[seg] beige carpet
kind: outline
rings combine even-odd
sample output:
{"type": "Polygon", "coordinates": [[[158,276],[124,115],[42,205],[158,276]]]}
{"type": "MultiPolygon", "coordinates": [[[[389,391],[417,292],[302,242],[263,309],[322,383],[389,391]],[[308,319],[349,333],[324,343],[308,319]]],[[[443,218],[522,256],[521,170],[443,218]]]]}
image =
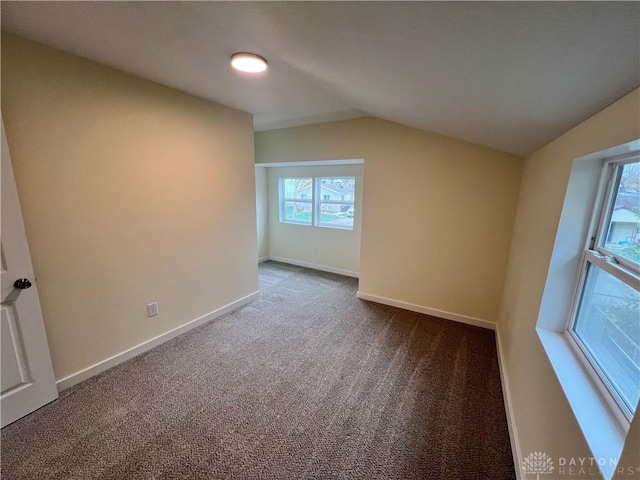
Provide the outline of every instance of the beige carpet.
{"type": "Polygon", "coordinates": [[[2,430],[2,479],[330,479],[515,479],[503,405],[493,332],[356,299],[357,280],[270,262],[260,267],[260,298],[251,304],[63,392],[60,399],[2,430]]]}

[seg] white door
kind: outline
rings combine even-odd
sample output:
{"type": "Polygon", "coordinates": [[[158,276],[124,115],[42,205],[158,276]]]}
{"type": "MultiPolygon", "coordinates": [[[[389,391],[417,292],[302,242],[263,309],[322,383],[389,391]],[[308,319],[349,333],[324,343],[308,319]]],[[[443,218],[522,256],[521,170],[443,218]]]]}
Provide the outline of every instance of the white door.
{"type": "Polygon", "coordinates": [[[2,121],[1,168],[1,221],[0,238],[1,294],[0,366],[1,370],[0,417],[2,427],[26,415],[58,397],[45,330],[19,203],[3,122],[2,121]]]}

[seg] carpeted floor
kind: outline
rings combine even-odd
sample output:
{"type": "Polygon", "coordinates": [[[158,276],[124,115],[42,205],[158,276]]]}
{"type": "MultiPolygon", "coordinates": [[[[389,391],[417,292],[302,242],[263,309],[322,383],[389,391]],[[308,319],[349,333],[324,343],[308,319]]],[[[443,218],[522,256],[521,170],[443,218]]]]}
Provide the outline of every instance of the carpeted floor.
{"type": "Polygon", "coordinates": [[[2,479],[331,479],[515,479],[500,383],[493,332],[356,299],[356,279],[269,262],[260,265],[260,299],[65,391],[58,400],[2,430],[2,479]]]}

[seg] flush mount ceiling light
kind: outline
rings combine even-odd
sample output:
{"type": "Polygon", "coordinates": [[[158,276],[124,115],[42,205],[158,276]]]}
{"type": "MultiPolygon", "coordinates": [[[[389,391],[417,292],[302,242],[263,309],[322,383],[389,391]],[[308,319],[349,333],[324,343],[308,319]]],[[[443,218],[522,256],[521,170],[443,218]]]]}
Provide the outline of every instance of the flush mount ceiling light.
{"type": "Polygon", "coordinates": [[[258,73],[267,69],[267,61],[262,57],[252,53],[240,52],[232,55],[231,58],[231,65],[237,70],[249,73],[258,73]]]}

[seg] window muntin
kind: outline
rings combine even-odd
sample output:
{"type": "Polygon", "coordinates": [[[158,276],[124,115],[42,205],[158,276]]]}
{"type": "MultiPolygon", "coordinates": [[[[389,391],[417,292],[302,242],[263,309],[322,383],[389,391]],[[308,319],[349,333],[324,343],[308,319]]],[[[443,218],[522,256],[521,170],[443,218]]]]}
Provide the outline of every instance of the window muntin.
{"type": "Polygon", "coordinates": [[[279,178],[279,196],[280,222],[353,230],[355,209],[355,177],[311,177],[279,178]]]}
{"type": "Polygon", "coordinates": [[[569,332],[584,354],[594,372],[601,380],[624,415],[629,421],[633,416],[640,394],[640,269],[635,251],[640,253],[640,238],[637,234],[640,218],[638,203],[640,199],[640,163],[637,159],[606,164],[610,179],[600,216],[597,220],[597,233],[592,242],[593,246],[585,251],[578,294],[575,302],[569,332]],[[618,214],[619,210],[625,210],[625,215],[618,214]]]}

